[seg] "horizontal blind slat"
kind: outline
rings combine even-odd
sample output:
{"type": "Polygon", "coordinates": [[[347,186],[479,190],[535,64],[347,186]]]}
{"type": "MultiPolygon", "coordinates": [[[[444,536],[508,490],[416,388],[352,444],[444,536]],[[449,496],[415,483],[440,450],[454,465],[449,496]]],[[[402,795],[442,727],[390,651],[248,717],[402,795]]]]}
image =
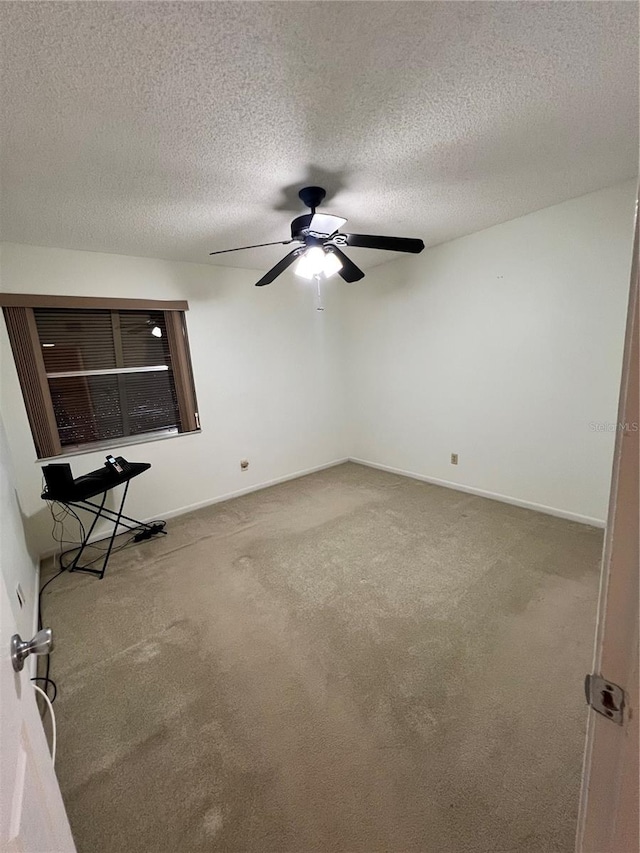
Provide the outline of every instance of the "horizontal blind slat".
{"type": "Polygon", "coordinates": [[[169,370],[169,365],[155,365],[151,366],[118,368],[105,368],[103,369],[53,372],[47,373],[47,378],[61,378],[78,376],[105,375],[120,375],[132,373],[147,373],[165,371],[169,370]]]}

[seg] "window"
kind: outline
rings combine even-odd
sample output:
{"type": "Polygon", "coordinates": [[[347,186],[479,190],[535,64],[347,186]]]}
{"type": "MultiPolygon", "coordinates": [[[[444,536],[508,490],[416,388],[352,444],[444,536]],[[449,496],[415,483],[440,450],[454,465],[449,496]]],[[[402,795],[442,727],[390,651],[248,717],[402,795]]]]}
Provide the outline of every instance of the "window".
{"type": "Polygon", "coordinates": [[[122,439],[171,435],[200,429],[189,355],[184,311],[186,303],[144,303],[138,300],[114,300],[5,294],[0,297],[38,457],[43,458],[90,448],[95,445],[123,444],[122,439]]]}

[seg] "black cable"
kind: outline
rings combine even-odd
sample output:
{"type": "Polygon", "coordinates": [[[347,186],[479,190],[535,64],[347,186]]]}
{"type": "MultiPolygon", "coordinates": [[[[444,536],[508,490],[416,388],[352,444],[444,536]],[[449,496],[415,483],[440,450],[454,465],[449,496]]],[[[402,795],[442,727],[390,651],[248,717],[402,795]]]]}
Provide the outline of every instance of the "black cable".
{"type": "Polygon", "coordinates": [[[52,538],[59,544],[60,548],[58,556],[58,562],[60,567],[63,553],[62,548],[63,544],[74,544],[75,540],[68,540],[64,538],[64,522],[69,514],[73,514],[80,526],[83,538],[85,537],[85,529],[82,521],[72,508],[57,501],[47,501],[54,523],[51,532],[52,538]],[[59,539],[56,535],[56,530],[59,523],[61,526],[61,535],[59,539]],[[57,514],[54,507],[59,507],[57,514]]]}
{"type": "MultiPolygon", "coordinates": [[[[162,525],[163,530],[167,522],[164,520],[155,520],[150,522],[141,524],[134,528],[128,528],[133,534],[126,542],[112,549],[111,553],[117,553],[125,548],[134,541],[141,541],[137,538],[139,533],[150,529],[154,526],[162,525]]],[[[61,567],[68,568],[72,565],[73,560],[64,564],[62,559],[83,547],[80,544],[64,551],[60,555],[60,563],[61,567]]],[[[105,552],[108,548],[108,544],[102,545],[100,543],[109,539],[108,535],[102,539],[92,543],[88,543],[85,547],[94,549],[105,552]]],[[[86,567],[92,565],[100,560],[102,556],[99,556],[84,564],[86,567]]],[[[77,518],[77,513],[71,511],[77,518]]],[[[123,533],[117,536],[126,535],[123,533]]]]}
{"type": "MultiPolygon", "coordinates": [[[[54,580],[66,571],[66,568],[62,568],[54,575],[40,588],[38,596],[38,630],[41,630],[43,626],[42,613],[42,594],[47,586],[54,580]]],[[[50,657],[50,651],[46,656],[46,660],[44,678],[48,683],[50,680],[53,684],[53,680],[50,677],[50,668],[51,664],[50,657]]],[[[54,699],[51,699],[52,705],[57,693],[57,687],[54,695],[54,699]]]]}
{"type": "Polygon", "coordinates": [[[66,504],[60,504],[60,502],[57,502],[63,507],[67,514],[72,514],[77,520],[81,530],[82,534],[82,541],[86,536],[86,531],[82,520],[74,509],[70,506],[66,504]]]}
{"type": "MultiPolygon", "coordinates": [[[[53,691],[54,689],[53,697],[49,697],[52,705],[57,695],[57,686],[54,680],[50,678],[45,676],[46,677],[32,677],[30,680],[33,682],[43,681],[49,684],[53,685],[53,691]]],[[[45,692],[48,697],[48,687],[45,687],[45,692]]]]}
{"type": "Polygon", "coordinates": [[[66,567],[63,567],[44,584],[40,589],[38,599],[38,631],[43,627],[42,622],[41,606],[41,602],[42,594],[45,588],[54,580],[66,571],[66,567]]]}
{"type": "MultiPolygon", "coordinates": [[[[65,505],[57,501],[47,501],[54,523],[51,531],[52,537],[60,546],[60,550],[58,554],[58,559],[59,571],[46,581],[40,588],[38,595],[38,630],[41,630],[43,626],[42,611],[42,595],[47,586],[67,570],[68,566],[64,565],[62,560],[63,554],[62,549],[63,543],[73,541],[64,539],[64,521],[71,512],[77,519],[83,532],[84,526],[81,520],[73,510],[65,505]],[[61,525],[61,531],[59,539],[56,533],[57,525],[61,525]],[[60,508],[57,513],[54,508],[54,504],[60,508]]],[[[43,676],[33,680],[44,680],[46,684],[52,683],[54,687],[54,697],[51,699],[52,705],[57,695],[57,686],[50,676],[51,661],[49,652],[46,656],[45,672],[43,676]]],[[[48,693],[47,687],[44,691],[48,693]]]]}
{"type": "MultiPolygon", "coordinates": [[[[124,549],[135,540],[135,535],[129,538],[126,542],[111,550],[111,554],[116,553],[124,549]]],[[[82,568],[90,566],[104,558],[102,553],[93,559],[83,564],[82,568]]],[[[62,555],[63,557],[75,551],[79,551],[82,546],[76,546],[78,547],[65,551],[62,555]]],[[[100,547],[95,544],[90,544],[85,547],[96,548],[102,552],[106,551],[107,547],[100,547]]],[[[74,562],[72,561],[64,566],[65,570],[74,562]]]]}
{"type": "MultiPolygon", "coordinates": [[[[124,542],[111,550],[112,554],[121,551],[134,541],[135,541],[138,534],[133,531],[139,532],[148,529],[147,525],[141,525],[130,529],[133,534],[124,542]]],[[[101,542],[110,538],[105,536],[103,539],[93,543],[89,543],[84,547],[96,549],[103,552],[108,549],[108,545],[100,545],[101,542]]],[[[78,545],[63,552],[60,556],[61,559],[81,549],[83,545],[78,545]]],[[[102,554],[83,565],[89,566],[97,562],[102,558],[102,554]]],[[[61,564],[65,570],[73,564],[73,559],[70,562],[61,564]]],[[[151,522],[151,524],[160,524],[167,525],[164,521],[151,522]]],[[[121,536],[125,534],[118,534],[121,536]]]]}
{"type": "MultiPolygon", "coordinates": [[[[59,564],[61,568],[67,569],[72,565],[73,561],[65,562],[63,558],[82,548],[82,544],[75,545],[71,540],[59,540],[68,542],[70,544],[74,544],[74,547],[60,552],[59,559],[59,564]]],[[[81,544],[86,538],[86,530],[82,521],[77,512],[71,507],[65,504],[61,504],[65,511],[62,521],[62,524],[68,513],[73,515],[78,522],[81,533],[81,544]]],[[[97,543],[88,543],[85,547],[96,548],[99,550],[107,550],[104,548],[97,543]]],[[[98,558],[87,565],[97,562],[98,558]]]]}

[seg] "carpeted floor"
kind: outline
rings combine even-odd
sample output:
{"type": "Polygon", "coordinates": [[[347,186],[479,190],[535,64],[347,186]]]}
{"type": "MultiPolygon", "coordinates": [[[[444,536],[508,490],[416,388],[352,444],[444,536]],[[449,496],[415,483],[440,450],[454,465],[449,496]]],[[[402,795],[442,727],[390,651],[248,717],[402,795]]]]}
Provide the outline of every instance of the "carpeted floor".
{"type": "Polygon", "coordinates": [[[171,520],[166,537],[132,546],[115,555],[103,582],[82,574],[62,575],[43,595],[44,618],[57,637],[51,672],[58,683],[58,773],[79,853],[571,853],[573,846],[586,714],[582,683],[591,661],[602,531],[529,511],[351,464],[347,464],[171,520]]]}

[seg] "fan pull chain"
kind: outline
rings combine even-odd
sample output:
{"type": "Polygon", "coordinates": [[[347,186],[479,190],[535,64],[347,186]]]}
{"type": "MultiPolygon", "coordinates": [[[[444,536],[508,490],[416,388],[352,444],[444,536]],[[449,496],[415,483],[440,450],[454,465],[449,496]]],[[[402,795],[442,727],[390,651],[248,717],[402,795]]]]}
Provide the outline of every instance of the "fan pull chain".
{"type": "Polygon", "coordinates": [[[324,311],[324,306],[322,300],[321,285],[320,283],[322,278],[318,275],[316,275],[317,295],[317,302],[316,311],[324,311]]]}

